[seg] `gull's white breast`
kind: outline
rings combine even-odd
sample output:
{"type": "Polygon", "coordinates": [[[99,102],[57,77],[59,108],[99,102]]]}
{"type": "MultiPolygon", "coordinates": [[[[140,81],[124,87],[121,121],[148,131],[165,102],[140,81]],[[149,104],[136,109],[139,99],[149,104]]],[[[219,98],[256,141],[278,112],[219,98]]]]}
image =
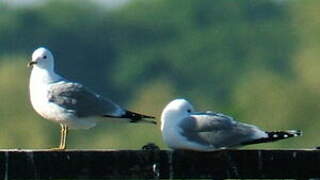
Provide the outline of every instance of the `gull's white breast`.
{"type": "Polygon", "coordinates": [[[49,120],[59,123],[67,125],[71,129],[87,129],[95,126],[97,119],[94,117],[83,118],[79,118],[75,116],[74,112],[70,111],[59,106],[54,103],[50,102],[49,101],[48,95],[51,84],[47,80],[43,74],[39,73],[33,69],[30,80],[30,97],[31,103],[35,111],[43,117],[49,120]]]}
{"type": "Polygon", "coordinates": [[[162,123],[163,123],[161,127],[162,133],[163,138],[165,142],[170,148],[177,149],[183,149],[196,150],[207,151],[214,147],[207,147],[197,143],[189,141],[186,137],[182,136],[183,129],[179,126],[180,122],[185,119],[184,118],[167,115],[165,113],[162,118],[162,123]]]}

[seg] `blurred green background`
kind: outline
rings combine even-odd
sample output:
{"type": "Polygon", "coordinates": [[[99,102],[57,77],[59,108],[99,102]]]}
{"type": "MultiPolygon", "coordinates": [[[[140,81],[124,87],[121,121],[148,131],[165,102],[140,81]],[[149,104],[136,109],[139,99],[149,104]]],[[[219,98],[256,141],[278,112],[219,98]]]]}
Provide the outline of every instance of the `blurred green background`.
{"type": "Polygon", "coordinates": [[[90,130],[71,130],[68,142],[69,148],[93,148],[137,149],[149,142],[154,142],[162,148],[167,148],[162,140],[160,130],[160,114],[165,105],[174,98],[183,97],[192,102],[198,111],[211,110],[223,112],[230,115],[243,122],[253,123],[266,130],[302,129],[305,136],[267,144],[250,146],[245,148],[312,148],[320,145],[320,59],[320,35],[319,10],[320,2],[315,0],[295,1],[250,0],[246,1],[202,0],[129,0],[114,6],[110,3],[103,4],[92,1],[59,1],[55,0],[24,5],[13,5],[7,1],[0,2],[0,148],[47,148],[57,146],[59,142],[59,125],[43,119],[32,110],[28,94],[28,83],[30,71],[26,66],[31,57],[32,51],[41,46],[49,48],[54,54],[56,61],[56,71],[69,79],[78,81],[105,96],[110,97],[116,102],[131,110],[158,116],[158,125],[114,123],[107,121],[90,130]]]}

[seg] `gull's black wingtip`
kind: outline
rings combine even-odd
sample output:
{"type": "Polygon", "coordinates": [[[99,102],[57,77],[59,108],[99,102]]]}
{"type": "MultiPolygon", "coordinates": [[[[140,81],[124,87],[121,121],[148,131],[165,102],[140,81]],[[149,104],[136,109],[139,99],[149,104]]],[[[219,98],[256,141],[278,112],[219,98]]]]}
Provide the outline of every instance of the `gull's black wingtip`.
{"type": "Polygon", "coordinates": [[[133,112],[127,110],[124,115],[120,116],[123,118],[127,118],[131,120],[130,122],[134,123],[135,122],[144,122],[151,123],[156,125],[157,123],[156,121],[150,120],[145,120],[145,118],[150,119],[155,119],[155,117],[153,116],[145,115],[133,112]]]}
{"type": "Polygon", "coordinates": [[[133,123],[138,122],[144,122],[154,124],[155,124],[156,126],[157,122],[153,120],[145,120],[148,119],[155,119],[155,117],[153,116],[145,115],[133,112],[126,110],[124,114],[120,116],[108,115],[103,115],[103,117],[116,118],[126,118],[131,120],[129,121],[133,123]]]}
{"type": "Polygon", "coordinates": [[[285,139],[295,137],[304,135],[302,134],[304,133],[300,130],[288,130],[284,131],[274,131],[264,132],[269,136],[249,141],[240,144],[242,145],[246,145],[262,143],[272,142],[285,139]]]}

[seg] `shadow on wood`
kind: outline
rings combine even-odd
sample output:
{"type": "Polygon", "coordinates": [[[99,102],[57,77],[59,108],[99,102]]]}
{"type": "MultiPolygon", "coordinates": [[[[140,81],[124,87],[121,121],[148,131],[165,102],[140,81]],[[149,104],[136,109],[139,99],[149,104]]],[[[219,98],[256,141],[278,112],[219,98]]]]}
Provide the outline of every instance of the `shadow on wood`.
{"type": "Polygon", "coordinates": [[[76,150],[56,151],[34,150],[0,150],[0,179],[15,179],[28,178],[32,179],[73,178],[85,178],[89,179],[100,178],[160,178],[164,179],[185,178],[193,178],[236,179],[266,178],[270,179],[275,178],[282,179],[313,178],[320,177],[320,150],[222,150],[211,152],[171,151],[127,150],[76,150]]]}

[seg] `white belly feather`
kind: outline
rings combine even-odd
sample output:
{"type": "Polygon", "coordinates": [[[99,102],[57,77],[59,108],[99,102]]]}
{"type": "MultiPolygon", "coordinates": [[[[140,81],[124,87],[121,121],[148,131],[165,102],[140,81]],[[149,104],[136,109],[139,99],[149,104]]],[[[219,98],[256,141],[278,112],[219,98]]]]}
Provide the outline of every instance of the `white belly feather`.
{"type": "Polygon", "coordinates": [[[76,117],[74,113],[63,108],[51,102],[49,102],[48,97],[48,89],[50,88],[50,84],[48,83],[39,83],[39,81],[43,81],[43,79],[36,78],[41,76],[39,75],[35,78],[35,74],[31,74],[30,87],[30,97],[31,103],[36,112],[46,119],[68,126],[71,129],[86,129],[91,128],[95,126],[97,121],[97,118],[93,117],[84,118],[80,118],[76,117]]]}

